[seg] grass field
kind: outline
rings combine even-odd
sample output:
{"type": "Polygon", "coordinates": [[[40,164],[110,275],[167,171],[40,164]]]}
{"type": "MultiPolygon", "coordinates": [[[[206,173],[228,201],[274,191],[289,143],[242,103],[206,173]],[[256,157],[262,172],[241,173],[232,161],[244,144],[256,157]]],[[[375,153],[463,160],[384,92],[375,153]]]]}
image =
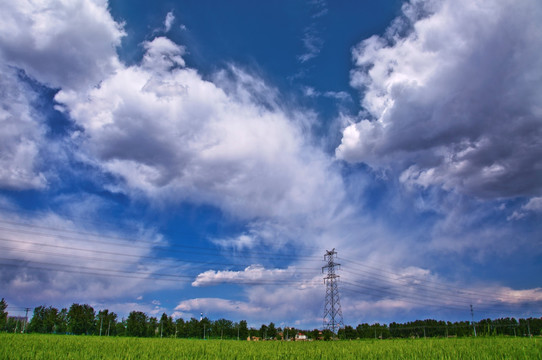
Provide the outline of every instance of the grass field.
{"type": "Polygon", "coordinates": [[[255,342],[235,341],[144,338],[125,338],[85,336],[16,334],[0,334],[0,359],[180,359],[542,359],[542,338],[473,338],[390,340],[367,340],[324,342],[255,342]]]}

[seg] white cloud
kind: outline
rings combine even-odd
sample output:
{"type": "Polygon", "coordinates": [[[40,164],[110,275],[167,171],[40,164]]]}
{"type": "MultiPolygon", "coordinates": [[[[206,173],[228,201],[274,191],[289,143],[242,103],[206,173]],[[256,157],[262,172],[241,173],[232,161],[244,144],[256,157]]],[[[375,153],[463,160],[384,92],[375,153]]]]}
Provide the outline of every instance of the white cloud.
{"type": "Polygon", "coordinates": [[[318,28],[317,21],[328,13],[326,1],[322,0],[318,0],[314,1],[309,1],[308,4],[310,6],[312,22],[309,26],[305,27],[302,39],[304,49],[304,53],[297,57],[300,62],[304,63],[318,56],[324,44],[324,41],[321,36],[318,28]]]}
{"type": "Polygon", "coordinates": [[[177,45],[170,40],[164,37],[157,37],[151,41],[144,42],[143,45],[146,51],[146,52],[142,61],[142,67],[154,72],[159,73],[166,72],[177,66],[184,67],[185,63],[182,57],[185,51],[184,47],[177,45]]]}
{"type": "Polygon", "coordinates": [[[346,92],[342,91],[328,91],[321,93],[323,92],[318,91],[312,87],[304,87],[303,90],[304,95],[308,97],[317,97],[322,96],[330,98],[341,101],[352,101],[352,99],[350,95],[346,92]]]}
{"type": "MultiPolygon", "coordinates": [[[[136,296],[144,292],[181,286],[185,283],[181,277],[174,281],[156,281],[156,273],[176,274],[171,269],[174,263],[179,275],[184,272],[178,264],[167,258],[149,261],[148,257],[152,256],[155,245],[164,245],[161,236],[150,229],[137,229],[131,234],[135,240],[120,241],[118,237],[127,236],[118,232],[96,229],[87,223],[79,224],[73,220],[50,212],[38,214],[31,217],[20,217],[7,209],[1,211],[0,240],[2,271],[0,275],[0,287],[17,302],[37,304],[41,302],[54,303],[69,301],[83,301],[88,303],[116,299],[126,296],[136,296]]],[[[92,212],[86,212],[86,219],[90,217],[92,212]]]]}
{"type": "Polygon", "coordinates": [[[291,326],[296,322],[302,326],[308,324],[321,323],[322,291],[322,286],[301,289],[285,285],[269,287],[258,286],[250,287],[246,292],[246,300],[234,300],[219,298],[199,298],[184,300],[179,303],[175,309],[184,317],[189,316],[197,316],[201,311],[206,316],[213,316],[227,317],[235,319],[249,319],[249,326],[258,326],[263,323],[269,323],[270,319],[278,324],[284,322],[291,326]]]}
{"type": "Polygon", "coordinates": [[[330,168],[333,161],[320,150],[311,146],[302,131],[302,126],[307,120],[303,114],[285,111],[274,97],[275,91],[260,80],[235,68],[217,74],[213,82],[205,80],[193,69],[183,67],[183,48],[164,38],[158,38],[145,44],[147,51],[140,66],[123,67],[87,94],[60,90],[55,99],[67,108],[71,117],[84,129],[84,148],[108,171],[119,176],[126,182],[128,190],[141,192],[156,200],[190,200],[215,205],[239,217],[256,217],[260,216],[285,217],[323,211],[337,205],[343,196],[340,176],[330,168]]]}
{"type": "Polygon", "coordinates": [[[191,285],[196,287],[203,286],[217,285],[223,283],[228,283],[241,284],[245,283],[259,285],[269,282],[284,280],[299,280],[299,276],[296,276],[296,270],[293,266],[286,269],[266,269],[261,265],[250,265],[242,271],[219,271],[209,270],[199,274],[191,285]]]}
{"type": "Polygon", "coordinates": [[[302,63],[304,63],[316,57],[320,52],[322,48],[324,43],[322,39],[318,34],[313,27],[308,27],[305,31],[302,40],[305,52],[301,55],[298,56],[298,60],[302,63]]]}
{"type": "Polygon", "coordinates": [[[246,316],[252,316],[257,315],[266,310],[257,306],[253,306],[247,302],[216,298],[196,298],[194,299],[184,300],[175,307],[175,310],[186,316],[197,316],[198,313],[211,311],[219,313],[235,313],[242,314],[246,316]]]}
{"type": "Polygon", "coordinates": [[[536,212],[541,212],[542,210],[542,197],[536,197],[530,199],[527,204],[522,207],[525,210],[536,212]]]}
{"type": "Polygon", "coordinates": [[[159,319],[163,313],[168,313],[169,309],[162,306],[150,303],[128,302],[97,302],[92,305],[95,310],[100,309],[107,309],[117,314],[118,316],[118,321],[121,321],[123,318],[126,319],[131,311],[139,311],[144,313],[148,316],[151,316],[159,319]]]}
{"type": "Polygon", "coordinates": [[[31,102],[35,101],[36,95],[32,90],[19,79],[14,69],[0,64],[0,126],[1,130],[0,135],[0,188],[21,190],[30,189],[41,189],[47,186],[47,181],[44,174],[39,170],[38,165],[39,154],[41,145],[44,141],[45,133],[39,114],[32,110],[31,102]]]}
{"type": "Polygon", "coordinates": [[[125,35],[120,24],[114,21],[107,8],[107,0],[82,0],[66,1],[61,0],[39,1],[22,0],[18,1],[2,1],[0,8],[4,18],[0,25],[0,59],[13,66],[24,69],[29,76],[53,88],[58,87],[76,89],[97,85],[105,75],[115,71],[119,64],[115,48],[120,45],[121,38],[125,35]]]}
{"type": "Polygon", "coordinates": [[[363,92],[362,103],[367,115],[344,129],[342,143],[336,150],[337,157],[352,162],[364,162],[375,168],[392,168],[397,170],[403,183],[425,187],[435,185],[486,198],[538,195],[542,191],[541,172],[542,147],[540,141],[542,130],[542,109],[539,103],[542,93],[542,29],[539,24],[542,8],[535,0],[521,2],[488,0],[480,2],[439,0],[435,1],[413,1],[403,6],[404,16],[396,20],[384,37],[373,36],[355,47],[353,54],[357,67],[351,73],[351,84],[363,92]]]}
{"type": "Polygon", "coordinates": [[[535,197],[533,198],[532,198],[524,205],[518,210],[514,211],[508,218],[508,220],[518,220],[525,217],[528,213],[538,213],[542,212],[542,197],[535,197]]]}
{"type": "Polygon", "coordinates": [[[169,32],[175,20],[175,15],[174,17],[173,11],[169,11],[171,12],[168,12],[164,21],[164,30],[166,33],[169,32]]]}

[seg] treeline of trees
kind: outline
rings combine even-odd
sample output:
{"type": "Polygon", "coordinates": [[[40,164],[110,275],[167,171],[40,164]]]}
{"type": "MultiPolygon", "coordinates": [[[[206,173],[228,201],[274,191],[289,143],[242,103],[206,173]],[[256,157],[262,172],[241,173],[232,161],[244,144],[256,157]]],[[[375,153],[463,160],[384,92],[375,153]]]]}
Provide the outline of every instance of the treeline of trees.
{"type": "Polygon", "coordinates": [[[354,328],[348,325],[339,330],[339,338],[353,339],[360,338],[382,338],[380,339],[393,338],[426,337],[448,337],[452,336],[463,337],[472,336],[476,334],[478,336],[495,336],[499,335],[518,336],[542,335],[542,318],[514,319],[516,318],[500,318],[498,319],[485,319],[474,323],[467,321],[451,322],[432,320],[418,320],[401,324],[393,322],[388,325],[384,324],[361,324],[354,328]]]}
{"type": "MultiPolygon", "coordinates": [[[[334,336],[329,330],[321,331],[317,329],[310,331],[304,331],[291,327],[279,328],[273,322],[261,325],[260,329],[248,328],[246,320],[235,322],[225,319],[212,321],[207,318],[200,319],[192,318],[186,321],[182,318],[174,319],[163,312],[159,320],[140,311],[132,311],[126,319],[118,319],[118,315],[106,309],[96,312],[91,305],[73,303],[69,308],[59,309],[52,307],[39,306],[34,309],[32,317],[28,324],[22,317],[8,317],[7,304],[3,298],[0,302],[0,331],[15,332],[24,332],[88,335],[154,337],[245,339],[249,337],[257,337],[261,339],[294,339],[296,334],[303,333],[311,340],[328,340],[334,336]]],[[[360,324],[355,328],[348,325],[338,331],[339,339],[378,338],[441,337],[455,336],[460,337],[473,336],[475,331],[478,336],[508,335],[517,336],[542,335],[542,318],[514,319],[516,318],[502,318],[494,320],[487,319],[474,323],[468,321],[458,322],[449,322],[433,320],[419,320],[405,323],[375,324],[360,324]]]]}

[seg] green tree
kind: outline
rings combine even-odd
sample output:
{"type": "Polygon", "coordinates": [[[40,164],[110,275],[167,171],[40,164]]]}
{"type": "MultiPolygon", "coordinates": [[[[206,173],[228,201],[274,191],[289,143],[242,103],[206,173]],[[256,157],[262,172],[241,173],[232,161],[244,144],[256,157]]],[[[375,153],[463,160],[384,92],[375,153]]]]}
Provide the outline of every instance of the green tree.
{"type": "Polygon", "coordinates": [[[214,335],[212,332],[211,321],[206,317],[199,321],[199,327],[198,325],[199,333],[198,337],[202,337],[203,332],[205,331],[205,338],[209,338],[209,337],[214,335]]]}
{"type": "Polygon", "coordinates": [[[175,325],[171,316],[168,317],[167,314],[163,313],[160,320],[159,325],[160,336],[163,337],[169,337],[174,336],[175,332],[175,325]]]}
{"type": "Polygon", "coordinates": [[[39,306],[34,309],[33,316],[28,329],[32,332],[45,333],[51,333],[55,332],[58,324],[58,309],[50,306],[46,308],[45,306],[39,306]]]}
{"type": "Polygon", "coordinates": [[[262,339],[267,339],[268,331],[268,326],[264,324],[262,324],[259,330],[259,337],[262,339]]]}
{"type": "Polygon", "coordinates": [[[6,323],[5,327],[5,331],[11,333],[20,332],[20,329],[21,331],[23,325],[19,319],[11,317],[8,317],[6,323]]]}
{"type": "Polygon", "coordinates": [[[340,339],[354,339],[357,337],[357,333],[355,329],[351,326],[350,325],[346,325],[345,327],[339,330],[340,335],[339,336],[340,339]]]}
{"type": "Polygon", "coordinates": [[[184,338],[188,337],[187,328],[187,326],[184,320],[185,319],[180,318],[175,321],[175,337],[184,338]]]}
{"type": "Polygon", "coordinates": [[[149,317],[147,323],[147,337],[154,337],[159,336],[159,327],[157,318],[153,317],[149,317]]]}
{"type": "Polygon", "coordinates": [[[96,323],[96,333],[99,335],[105,335],[107,336],[116,334],[116,326],[117,316],[114,312],[110,312],[106,309],[98,312],[95,323],[96,323]]]}
{"type": "Polygon", "coordinates": [[[82,334],[91,334],[94,332],[95,324],[95,311],[91,306],[86,304],[82,305],[73,303],[70,308],[67,315],[68,319],[68,331],[72,333],[77,335],[82,334]]]}
{"type": "Polygon", "coordinates": [[[233,334],[232,335],[233,325],[233,321],[222,318],[213,322],[212,327],[212,333],[213,331],[215,337],[226,338],[231,338],[233,334]]]}
{"type": "Polygon", "coordinates": [[[267,330],[267,337],[271,339],[275,339],[277,335],[277,329],[275,328],[275,324],[272,322],[271,322],[268,327],[267,330]]]}
{"type": "Polygon", "coordinates": [[[0,331],[4,330],[6,326],[7,322],[8,313],[6,310],[8,305],[4,298],[2,298],[2,300],[0,302],[0,331]]]}
{"type": "Polygon", "coordinates": [[[197,319],[192,317],[189,322],[188,321],[185,325],[186,330],[186,336],[192,338],[202,338],[203,336],[203,326],[197,319]]]}
{"type": "Polygon", "coordinates": [[[145,313],[138,311],[131,311],[126,322],[126,334],[129,336],[142,337],[146,336],[147,330],[147,316],[145,313]]]}
{"type": "Polygon", "coordinates": [[[246,320],[241,320],[239,323],[239,338],[245,340],[248,338],[249,334],[249,332],[247,322],[246,320]]]}
{"type": "Polygon", "coordinates": [[[314,340],[318,340],[320,333],[321,332],[317,329],[313,329],[313,330],[307,333],[308,338],[314,340]]]}
{"type": "Polygon", "coordinates": [[[127,336],[127,322],[124,318],[119,322],[117,322],[114,328],[114,331],[112,327],[111,333],[117,336],[127,336]]]}
{"type": "Polygon", "coordinates": [[[57,333],[62,334],[66,334],[68,331],[68,310],[64,307],[57,315],[56,325],[55,329],[57,333]]]}
{"type": "Polygon", "coordinates": [[[323,339],[327,341],[333,339],[334,335],[332,331],[328,329],[326,329],[322,331],[323,339]]]}

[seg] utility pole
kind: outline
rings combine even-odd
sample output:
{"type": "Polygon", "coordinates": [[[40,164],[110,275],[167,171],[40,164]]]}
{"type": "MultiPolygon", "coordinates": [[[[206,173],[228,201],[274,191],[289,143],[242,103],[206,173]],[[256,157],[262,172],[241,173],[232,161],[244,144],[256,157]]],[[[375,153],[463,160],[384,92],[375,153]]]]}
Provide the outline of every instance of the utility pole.
{"type": "Polygon", "coordinates": [[[473,307],[471,303],[470,308],[471,316],[474,333],[475,338],[477,336],[476,331],[476,329],[474,321],[473,312],[473,307]]]}
{"type": "Polygon", "coordinates": [[[102,330],[103,318],[103,313],[102,316],[100,318],[100,329],[99,336],[103,335],[102,334],[102,330]]]}
{"type": "MultiPolygon", "coordinates": [[[[205,330],[205,322],[204,325],[204,330],[203,339],[205,340],[206,337],[205,332],[206,328],[205,330]]],[[[200,318],[200,323],[202,322],[203,318],[203,314],[201,311],[200,318]]]]}
{"type": "Polygon", "coordinates": [[[30,309],[30,308],[26,307],[28,308],[25,308],[25,322],[23,328],[23,333],[27,332],[26,331],[26,327],[28,322],[28,313],[30,309]]]}
{"type": "Polygon", "coordinates": [[[324,269],[327,269],[327,273],[324,279],[324,283],[326,286],[326,291],[323,322],[324,329],[330,329],[334,335],[337,335],[340,328],[344,327],[338,285],[338,281],[339,275],[335,274],[335,268],[341,265],[335,262],[335,260],[337,253],[334,248],[331,251],[327,250],[323,260],[327,262],[327,265],[322,267],[322,273],[324,273],[324,269]]]}

